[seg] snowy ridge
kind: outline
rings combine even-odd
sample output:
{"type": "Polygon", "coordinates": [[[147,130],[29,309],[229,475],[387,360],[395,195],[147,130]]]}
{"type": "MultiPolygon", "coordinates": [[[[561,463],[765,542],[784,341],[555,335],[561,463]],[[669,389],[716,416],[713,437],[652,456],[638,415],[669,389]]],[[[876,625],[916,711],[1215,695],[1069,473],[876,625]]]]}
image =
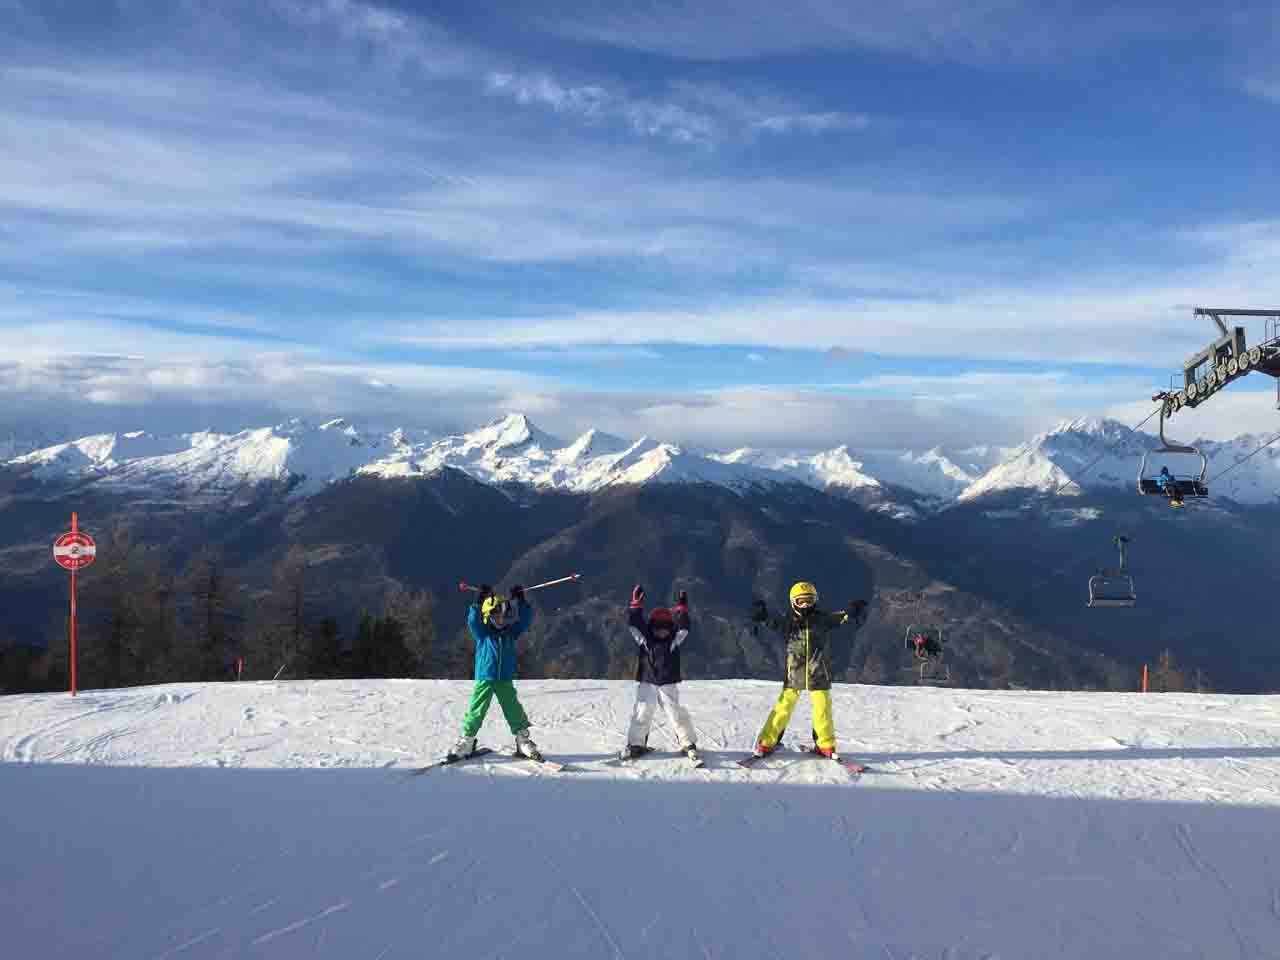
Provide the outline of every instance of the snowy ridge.
{"type": "MultiPolygon", "coordinates": [[[[835,685],[831,696],[843,753],[872,766],[857,780],[827,761],[786,749],[749,771],[736,766],[778,693],[773,681],[688,681],[680,686],[708,766],[692,770],[660,718],[649,740],[659,751],[627,768],[613,764],[635,696],[633,683],[598,680],[520,680],[518,689],[544,753],[571,766],[560,775],[505,755],[512,738],[494,711],[479,736],[495,753],[418,777],[408,772],[449,748],[471,692],[471,682],[439,680],[245,681],[0,697],[0,788],[5,798],[4,853],[20,870],[0,900],[7,956],[59,960],[83,957],[216,958],[512,956],[528,960],[695,957],[1004,958],[1274,957],[1280,938],[1280,883],[1271,838],[1280,808],[1280,697],[1029,692],[835,685]],[[770,850],[798,857],[780,885],[770,850]]],[[[793,719],[788,741],[805,740],[805,715],[793,719]]],[[[275,664],[248,665],[268,677],[275,664]]]]}
{"type": "Polygon", "coordinates": [[[109,486],[228,490],[253,482],[298,479],[300,492],[312,492],[327,482],[347,476],[392,440],[363,437],[345,421],[337,418],[312,429],[298,419],[277,426],[224,434],[205,431],[160,438],[144,432],[96,435],[41,450],[8,461],[12,466],[29,468],[41,479],[98,479],[109,486]]]}
{"type": "MultiPolygon", "coordinates": [[[[467,433],[439,438],[424,431],[362,432],[341,418],[313,427],[299,420],[232,434],[202,432],[162,438],[145,432],[96,435],[48,447],[6,461],[43,479],[92,480],[125,488],[171,488],[220,492],[260,481],[289,481],[298,495],[312,493],[327,483],[355,475],[388,478],[425,476],[446,467],[462,470],[481,482],[590,493],[615,484],[706,482],[736,490],[794,482],[857,497],[872,507],[908,519],[922,506],[931,509],[1001,491],[1027,489],[1077,494],[1083,489],[1122,489],[1133,486],[1143,453],[1159,445],[1155,438],[1112,420],[1089,418],[1065,421],[1016,448],[977,447],[960,450],[855,450],[846,445],[813,454],[742,448],[728,452],[694,450],[646,436],[631,441],[592,429],[567,442],[538,428],[524,414],[512,413],[467,433]],[[894,490],[915,494],[919,502],[895,494],[894,490]]],[[[1210,492],[1246,503],[1274,503],[1280,495],[1280,446],[1269,448],[1246,460],[1265,440],[1246,434],[1228,442],[1196,442],[1209,459],[1209,478],[1232,467],[1223,484],[1210,492]]],[[[1198,459],[1173,453],[1163,458],[1177,474],[1198,469],[1198,459]]]]}
{"type": "MultiPolygon", "coordinates": [[[[1133,489],[1144,453],[1158,449],[1158,439],[1112,420],[1089,418],[1064,421],[1013,450],[1010,455],[962,491],[957,499],[968,500],[997,491],[1025,488],[1059,492],[1065,495],[1078,495],[1082,489],[1133,489]]],[[[1246,504],[1276,503],[1280,496],[1280,450],[1269,448],[1257,452],[1266,439],[1256,435],[1243,435],[1227,442],[1196,440],[1191,443],[1207,457],[1211,495],[1227,497],[1246,504]],[[1213,482],[1216,476],[1230,469],[1221,486],[1213,482]]],[[[1165,464],[1176,474],[1199,473],[1200,459],[1188,454],[1168,453],[1150,457],[1147,470],[1156,472],[1165,464]]],[[[1170,437],[1173,442],[1187,442],[1170,437]]]]}

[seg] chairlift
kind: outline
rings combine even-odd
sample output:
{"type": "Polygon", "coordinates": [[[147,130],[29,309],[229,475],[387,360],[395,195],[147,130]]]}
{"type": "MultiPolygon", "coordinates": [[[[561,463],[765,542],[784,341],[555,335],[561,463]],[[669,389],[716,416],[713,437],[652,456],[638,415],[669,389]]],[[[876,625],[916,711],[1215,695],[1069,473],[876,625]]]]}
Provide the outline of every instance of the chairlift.
{"type": "Polygon", "coordinates": [[[1104,569],[1089,579],[1089,598],[1087,606],[1091,608],[1130,608],[1136,606],[1136,595],[1133,578],[1126,573],[1126,547],[1130,540],[1128,536],[1118,535],[1112,539],[1119,549],[1120,557],[1119,569],[1104,569]]]}
{"type": "Polygon", "coordinates": [[[1139,494],[1163,496],[1169,499],[1171,506],[1181,506],[1185,498],[1203,498],[1209,496],[1206,480],[1208,461],[1206,455],[1194,446],[1172,443],[1164,436],[1164,425],[1171,401],[1168,394],[1160,394],[1155,398],[1162,400],[1159,431],[1161,447],[1144,452],[1138,476],[1138,490],[1139,494]],[[1200,469],[1198,474],[1174,474],[1164,467],[1160,473],[1151,474],[1147,471],[1151,455],[1170,453],[1193,455],[1200,457],[1200,469]]]}
{"type": "Polygon", "coordinates": [[[904,641],[906,649],[910,651],[915,661],[914,665],[904,668],[917,674],[917,682],[924,684],[944,684],[950,682],[950,667],[945,662],[945,638],[941,627],[921,625],[913,623],[908,625],[904,641]]]}

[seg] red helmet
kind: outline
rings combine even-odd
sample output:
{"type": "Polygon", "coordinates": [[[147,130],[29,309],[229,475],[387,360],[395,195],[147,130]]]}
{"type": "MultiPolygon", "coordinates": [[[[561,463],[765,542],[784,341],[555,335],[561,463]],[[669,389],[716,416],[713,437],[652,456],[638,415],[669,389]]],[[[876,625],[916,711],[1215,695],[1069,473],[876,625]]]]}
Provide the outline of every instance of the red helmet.
{"type": "Polygon", "coordinates": [[[649,627],[652,629],[660,627],[664,627],[669,630],[674,630],[674,620],[672,612],[667,608],[663,607],[659,607],[652,610],[649,616],[649,627]]]}

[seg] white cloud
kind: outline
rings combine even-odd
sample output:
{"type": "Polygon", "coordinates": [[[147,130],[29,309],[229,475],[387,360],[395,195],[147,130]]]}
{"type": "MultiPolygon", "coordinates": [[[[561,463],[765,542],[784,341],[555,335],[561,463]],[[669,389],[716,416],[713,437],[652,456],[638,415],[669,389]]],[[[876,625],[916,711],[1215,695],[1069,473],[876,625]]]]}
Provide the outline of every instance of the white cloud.
{"type": "Polygon", "coordinates": [[[816,134],[832,131],[866,129],[871,123],[871,118],[864,114],[855,114],[836,112],[826,112],[769,116],[755,121],[751,124],[752,128],[763,132],[785,134],[793,132],[816,134]]]}
{"type": "Polygon", "coordinates": [[[518,103],[541,105],[556,111],[594,121],[613,118],[625,121],[633,131],[642,135],[665,137],[679,143],[710,144],[716,135],[716,125],[710,117],[674,103],[634,97],[598,84],[564,85],[544,73],[524,75],[507,72],[493,72],[487,79],[486,87],[490,93],[509,96],[518,103]]]}
{"type": "Polygon", "coordinates": [[[469,61],[469,51],[444,29],[419,15],[412,15],[386,7],[349,0],[271,0],[271,5],[283,14],[298,23],[328,28],[347,40],[372,46],[393,65],[412,64],[433,73],[454,73],[463,69],[469,61]]]}
{"type": "Polygon", "coordinates": [[[867,48],[926,60],[986,64],[1031,63],[1061,59],[1147,39],[1152,18],[1159,17],[1166,22],[1177,14],[1166,7],[1127,6],[1083,9],[1077,4],[1048,5],[1030,0],[996,0],[978,4],[963,0],[908,0],[891,5],[865,0],[794,0],[783,5],[766,0],[662,0],[644,4],[612,5],[560,0],[539,6],[545,13],[528,15],[544,29],[590,42],[696,60],[729,60],[867,48]]]}

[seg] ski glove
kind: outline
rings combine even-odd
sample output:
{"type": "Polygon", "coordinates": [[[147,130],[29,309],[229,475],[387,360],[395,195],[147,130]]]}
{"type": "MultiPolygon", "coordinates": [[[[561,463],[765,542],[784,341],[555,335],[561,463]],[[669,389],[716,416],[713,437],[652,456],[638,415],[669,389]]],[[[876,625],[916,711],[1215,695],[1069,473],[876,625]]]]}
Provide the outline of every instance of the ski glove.
{"type": "Polygon", "coordinates": [[[525,601],[525,588],[521,585],[518,584],[513,586],[510,591],[510,595],[512,600],[523,602],[525,601]]]}
{"type": "Polygon", "coordinates": [[[678,594],[676,598],[676,607],[688,607],[688,601],[687,592],[682,590],[678,594]]]}
{"type": "Polygon", "coordinates": [[[631,606],[636,607],[642,606],[643,600],[645,593],[644,588],[638,584],[633,587],[631,602],[631,606]]]}
{"type": "Polygon", "coordinates": [[[755,622],[760,623],[768,619],[767,607],[764,601],[760,599],[754,599],[752,605],[751,619],[755,622]]]}

